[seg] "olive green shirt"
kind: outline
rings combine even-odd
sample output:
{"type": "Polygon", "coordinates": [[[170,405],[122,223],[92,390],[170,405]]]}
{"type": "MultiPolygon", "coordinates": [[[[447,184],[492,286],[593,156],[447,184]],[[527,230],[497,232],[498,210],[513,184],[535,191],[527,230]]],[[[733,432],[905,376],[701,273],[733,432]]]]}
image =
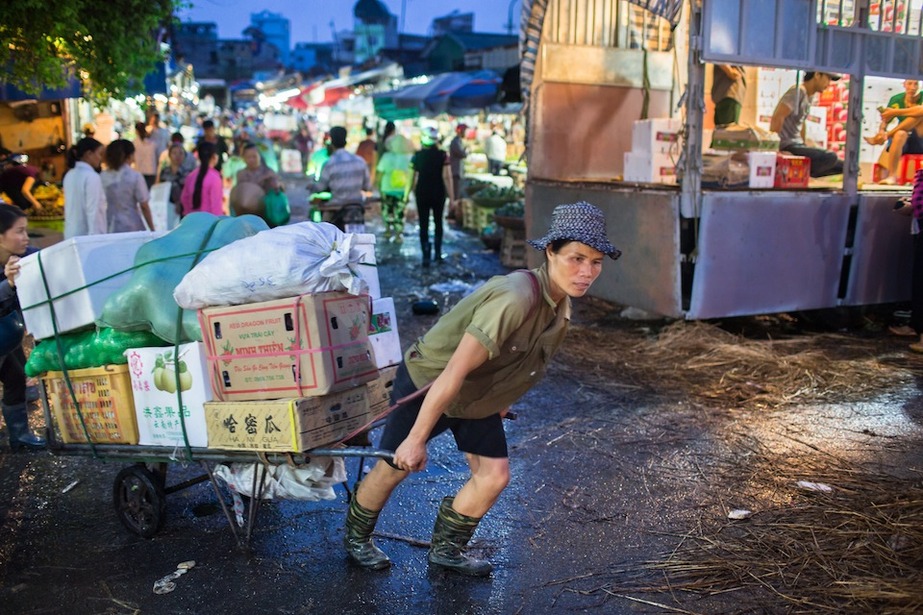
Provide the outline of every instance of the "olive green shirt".
{"type": "Polygon", "coordinates": [[[570,298],[566,297],[560,304],[555,304],[550,297],[547,268],[543,266],[533,270],[541,293],[539,299],[527,274],[520,272],[494,277],[461,301],[405,353],[405,364],[412,380],[418,389],[435,380],[447,365],[465,333],[473,335],[488,351],[488,360],[467,376],[457,397],[442,413],[451,417],[473,419],[484,418],[507,408],[541,380],[549,363],[565,338],[571,314],[570,298]]]}

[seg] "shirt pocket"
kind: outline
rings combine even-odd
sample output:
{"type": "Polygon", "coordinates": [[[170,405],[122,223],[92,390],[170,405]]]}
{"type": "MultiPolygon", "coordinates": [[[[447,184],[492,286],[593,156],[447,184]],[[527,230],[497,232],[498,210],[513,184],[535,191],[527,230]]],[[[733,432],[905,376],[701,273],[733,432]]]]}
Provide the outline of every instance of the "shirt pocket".
{"type": "Polygon", "coordinates": [[[517,354],[520,353],[527,353],[534,343],[530,338],[527,332],[520,331],[516,331],[508,338],[502,349],[502,354],[515,354],[518,356],[525,356],[525,354],[517,354]]]}

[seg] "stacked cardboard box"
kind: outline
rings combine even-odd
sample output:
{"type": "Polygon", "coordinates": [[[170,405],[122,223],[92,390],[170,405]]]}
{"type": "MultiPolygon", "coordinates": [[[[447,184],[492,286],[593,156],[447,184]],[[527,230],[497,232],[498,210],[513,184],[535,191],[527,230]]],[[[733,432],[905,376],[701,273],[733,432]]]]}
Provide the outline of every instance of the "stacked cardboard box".
{"type": "MultiPolygon", "coordinates": [[[[64,374],[48,373],[43,379],[63,442],[118,443],[178,447],[301,452],[340,441],[374,421],[388,408],[390,388],[401,354],[393,298],[381,298],[372,235],[364,235],[358,243],[364,250],[357,271],[368,283],[370,294],[352,295],[345,292],[324,292],[243,305],[205,308],[198,312],[204,341],[168,347],[137,348],[126,350],[127,365],[69,371],[82,412],[77,415],[64,374]]],[[[62,252],[84,254],[88,243],[79,241],[62,252]]],[[[123,255],[113,263],[132,261],[123,255]]]]}
{"type": "Polygon", "coordinates": [[[325,292],[238,306],[204,308],[199,313],[214,400],[204,404],[209,447],[232,450],[256,450],[301,452],[340,441],[374,421],[385,409],[378,398],[389,394],[390,372],[379,372],[402,360],[393,298],[381,298],[374,253],[374,235],[364,235],[366,249],[359,272],[369,284],[370,294],[354,296],[344,292],[325,292]]]}
{"type": "Polygon", "coordinates": [[[680,156],[682,123],[679,119],[662,118],[634,121],[632,132],[632,149],[624,154],[623,180],[629,182],[676,184],[676,166],[675,162],[680,156]]]}

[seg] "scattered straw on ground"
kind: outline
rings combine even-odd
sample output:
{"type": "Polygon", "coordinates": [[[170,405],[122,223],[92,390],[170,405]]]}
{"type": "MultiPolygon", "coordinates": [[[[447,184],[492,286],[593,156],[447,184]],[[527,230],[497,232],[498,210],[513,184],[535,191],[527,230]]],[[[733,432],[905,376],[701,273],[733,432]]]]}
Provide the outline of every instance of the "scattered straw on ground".
{"type": "Polygon", "coordinates": [[[656,392],[678,393],[724,407],[777,407],[792,404],[853,401],[863,399],[893,388],[912,377],[906,369],[881,361],[864,340],[838,334],[813,334],[785,340],[751,340],[708,323],[679,321],[665,327],[652,338],[637,330],[615,330],[573,326],[567,338],[565,364],[569,370],[580,370],[584,381],[605,386],[613,381],[643,387],[656,392]]]}
{"type": "MultiPolygon", "coordinates": [[[[747,603],[774,596],[788,606],[768,612],[807,613],[883,613],[907,615],[923,612],[923,490],[919,476],[899,477],[893,475],[822,464],[799,469],[806,474],[781,472],[793,477],[809,476],[814,489],[828,487],[830,492],[799,488],[794,477],[789,481],[790,501],[759,510],[746,520],[703,521],[691,532],[676,536],[679,545],[663,559],[614,574],[617,579],[593,590],[607,594],[669,592],[676,598],[689,593],[702,597],[734,593],[743,609],[747,603]]],[[[766,469],[780,473],[779,467],[766,469]]]]}

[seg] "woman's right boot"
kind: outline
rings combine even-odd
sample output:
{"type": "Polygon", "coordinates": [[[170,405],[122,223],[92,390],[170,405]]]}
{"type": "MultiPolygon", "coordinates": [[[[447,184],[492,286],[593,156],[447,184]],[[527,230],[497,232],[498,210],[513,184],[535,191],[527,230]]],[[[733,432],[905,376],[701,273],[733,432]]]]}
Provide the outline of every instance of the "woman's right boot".
{"type": "Polygon", "coordinates": [[[429,268],[431,261],[431,256],[430,245],[427,241],[427,243],[421,243],[422,257],[422,266],[425,268],[429,268]]]}
{"type": "Polygon", "coordinates": [[[26,403],[10,405],[1,404],[3,417],[9,434],[9,438],[11,449],[15,451],[24,448],[40,449],[46,447],[46,440],[31,433],[28,423],[27,407],[26,403]]]}
{"type": "Polygon", "coordinates": [[[361,567],[377,570],[389,567],[391,562],[387,555],[374,544],[371,537],[375,527],[380,511],[370,511],[357,503],[355,496],[353,496],[347,513],[344,543],[350,561],[361,567]]]}

